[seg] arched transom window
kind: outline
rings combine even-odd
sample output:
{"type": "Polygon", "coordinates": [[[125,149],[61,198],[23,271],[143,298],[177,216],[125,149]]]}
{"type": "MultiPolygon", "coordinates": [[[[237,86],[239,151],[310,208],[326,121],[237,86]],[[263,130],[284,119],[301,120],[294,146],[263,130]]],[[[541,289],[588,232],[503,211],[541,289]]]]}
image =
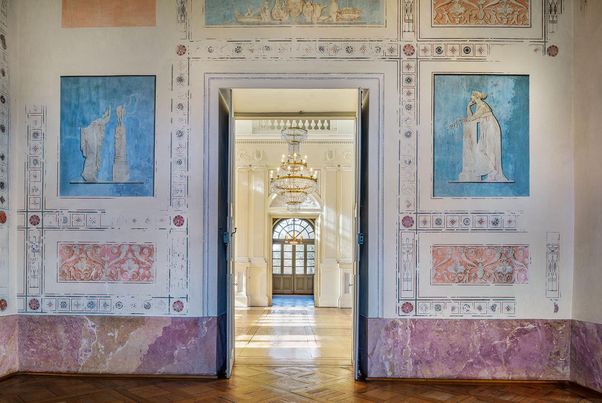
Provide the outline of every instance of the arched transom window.
{"type": "Polygon", "coordinates": [[[285,240],[295,238],[301,238],[304,240],[315,240],[315,234],[313,226],[311,222],[305,219],[291,218],[279,220],[275,225],[273,231],[273,240],[285,240]]]}

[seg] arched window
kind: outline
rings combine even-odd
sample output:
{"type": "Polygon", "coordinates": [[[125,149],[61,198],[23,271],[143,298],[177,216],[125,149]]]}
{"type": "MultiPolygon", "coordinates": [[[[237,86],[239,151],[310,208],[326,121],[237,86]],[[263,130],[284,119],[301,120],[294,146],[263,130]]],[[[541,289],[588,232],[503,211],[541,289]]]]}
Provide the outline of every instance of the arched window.
{"type": "Polygon", "coordinates": [[[272,256],[273,288],[274,293],[299,294],[313,294],[313,277],[315,270],[315,232],[313,222],[307,219],[293,218],[278,219],[273,225],[272,256]]]}
{"type": "Polygon", "coordinates": [[[286,240],[287,238],[300,237],[305,240],[315,240],[315,234],[313,225],[310,221],[303,219],[290,218],[286,219],[282,219],[276,222],[273,231],[273,240],[286,240]]]}

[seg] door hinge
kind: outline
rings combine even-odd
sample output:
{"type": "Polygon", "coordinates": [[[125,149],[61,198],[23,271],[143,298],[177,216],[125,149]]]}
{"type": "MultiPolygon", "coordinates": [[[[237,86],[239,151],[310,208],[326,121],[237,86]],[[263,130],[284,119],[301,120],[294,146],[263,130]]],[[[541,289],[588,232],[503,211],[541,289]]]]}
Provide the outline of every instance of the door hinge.
{"type": "Polygon", "coordinates": [[[231,232],[231,233],[227,231],[223,232],[223,240],[224,244],[230,244],[232,238],[237,231],[237,228],[235,227],[233,232],[231,232]]]}
{"type": "Polygon", "coordinates": [[[357,244],[360,245],[364,245],[365,239],[364,233],[361,232],[357,234],[357,244]]]}

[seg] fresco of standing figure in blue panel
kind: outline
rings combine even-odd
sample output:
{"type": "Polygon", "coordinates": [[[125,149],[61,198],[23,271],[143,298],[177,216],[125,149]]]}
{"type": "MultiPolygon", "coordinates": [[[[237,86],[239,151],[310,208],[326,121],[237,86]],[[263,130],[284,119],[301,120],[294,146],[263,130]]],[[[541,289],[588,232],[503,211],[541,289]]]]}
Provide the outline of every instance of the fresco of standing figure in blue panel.
{"type": "Polygon", "coordinates": [[[516,197],[529,196],[530,182],[529,133],[529,75],[445,74],[434,74],[434,176],[433,197],[516,197]]]}
{"type": "Polygon", "coordinates": [[[205,0],[205,26],[280,25],[360,25],[383,26],[385,19],[385,0],[205,0]]]}
{"type": "Polygon", "coordinates": [[[60,196],[71,197],[120,197],[153,196],[154,192],[155,101],[155,76],[83,76],[79,77],[61,77],[60,175],[60,196]]]}

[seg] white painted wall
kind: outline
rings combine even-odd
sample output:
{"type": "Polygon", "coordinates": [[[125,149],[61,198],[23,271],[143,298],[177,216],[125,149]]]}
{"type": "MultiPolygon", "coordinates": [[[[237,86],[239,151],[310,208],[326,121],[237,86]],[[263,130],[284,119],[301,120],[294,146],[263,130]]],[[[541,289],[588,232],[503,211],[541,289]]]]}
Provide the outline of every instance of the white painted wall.
{"type": "Polygon", "coordinates": [[[338,134],[348,139],[339,141],[312,141],[312,132],[301,146],[301,152],[308,156],[308,165],[319,172],[319,195],[311,208],[305,208],[292,214],[282,207],[277,205],[269,193],[269,170],[278,168],[282,154],[287,152],[287,144],[281,141],[267,139],[265,134],[257,133],[252,136],[245,136],[250,130],[251,121],[237,121],[237,135],[242,134],[245,138],[236,142],[236,169],[237,175],[236,198],[236,257],[238,278],[245,278],[246,287],[240,288],[236,301],[251,306],[268,306],[271,302],[271,225],[273,218],[293,216],[316,218],[317,246],[316,272],[314,286],[316,305],[322,307],[352,307],[352,290],[344,286],[344,280],[352,273],[353,253],[352,225],[355,182],[353,167],[355,159],[353,123],[345,125],[347,132],[338,134]]]}
{"type": "MultiPolygon", "coordinates": [[[[184,232],[173,232],[170,223],[173,216],[181,213],[190,223],[187,208],[174,208],[170,203],[170,180],[171,148],[174,117],[172,113],[172,66],[176,58],[175,45],[180,34],[176,22],[173,4],[163,1],[157,1],[157,26],[143,28],[61,29],[61,1],[12,1],[11,6],[16,14],[14,39],[10,45],[16,50],[12,64],[14,73],[12,102],[14,106],[12,113],[13,143],[16,151],[12,160],[12,181],[15,185],[12,202],[15,210],[23,210],[26,202],[24,191],[27,159],[27,135],[26,106],[43,105],[47,108],[45,142],[45,185],[44,189],[45,209],[63,213],[69,221],[73,213],[97,213],[103,229],[89,227],[87,223],[77,228],[67,225],[61,229],[49,232],[43,240],[45,253],[41,275],[44,279],[45,293],[69,299],[79,294],[82,305],[87,305],[87,295],[110,295],[113,303],[121,296],[126,306],[133,304],[143,314],[167,314],[168,300],[155,297],[167,297],[170,293],[184,299],[186,308],[180,313],[200,316],[200,270],[190,270],[188,279],[180,284],[178,293],[168,289],[170,236],[177,233],[186,236],[184,232]],[[58,159],[60,124],[60,77],[69,75],[156,75],[155,196],[146,198],[105,198],[89,199],[61,198],[57,196],[58,159]],[[134,241],[143,239],[150,240],[158,244],[157,278],[155,283],[142,286],[111,284],[57,284],[56,242],[63,240],[134,241]],[[153,300],[153,308],[148,311],[143,308],[144,301],[153,300]]],[[[16,293],[22,296],[18,301],[20,310],[25,310],[27,305],[25,284],[26,270],[25,249],[32,247],[18,227],[28,219],[22,211],[13,221],[14,241],[12,245],[11,265],[16,293]]],[[[189,187],[190,205],[199,204],[200,184],[191,180],[189,187]]],[[[190,224],[190,241],[199,243],[200,231],[190,224]]],[[[189,262],[199,262],[198,248],[190,248],[188,252],[189,262]]]]}
{"type": "MultiPolygon", "coordinates": [[[[47,105],[46,188],[48,207],[69,213],[88,209],[99,211],[108,226],[106,230],[66,228],[45,238],[45,279],[56,277],[56,261],[51,253],[58,239],[115,239],[140,240],[152,237],[163,248],[160,269],[166,277],[172,256],[163,237],[180,234],[188,240],[184,264],[189,280],[179,288],[187,296],[185,315],[215,315],[211,276],[203,277],[214,263],[205,257],[201,246],[208,235],[203,207],[213,195],[204,180],[211,174],[202,158],[207,146],[207,126],[208,78],[211,74],[298,75],[290,81],[301,88],[308,75],[347,76],[349,83],[359,83],[358,75],[377,75],[382,81],[382,92],[374,91],[383,106],[375,120],[381,123],[382,146],[372,164],[384,173],[374,196],[382,210],[382,256],[372,262],[370,305],[371,317],[398,317],[400,304],[399,272],[402,256],[402,217],[428,212],[471,211],[516,212],[520,219],[519,233],[432,231],[404,231],[414,235],[418,265],[414,270],[428,280],[429,260],[420,258],[431,243],[497,243],[518,242],[530,244],[532,260],[528,285],[436,288],[421,280],[422,295],[446,298],[497,297],[515,298],[517,318],[568,318],[572,315],[573,251],[577,245],[575,292],[596,299],[598,280],[596,242],[599,230],[591,216],[578,215],[575,240],[573,215],[593,211],[599,198],[589,179],[597,175],[595,134],[600,122],[586,118],[574,120],[579,137],[573,137],[573,65],[587,59],[577,70],[576,114],[583,111],[594,117],[599,96],[591,78],[600,59],[591,44],[589,32],[576,31],[584,47],[573,52],[573,7],[566,7],[547,43],[559,45],[560,53],[554,58],[542,55],[542,42],[536,39],[537,25],[517,40],[496,40],[497,31],[483,38],[469,28],[446,31],[454,37],[442,40],[434,33],[401,31],[400,3],[389,0],[386,28],[311,28],[211,29],[203,27],[201,1],[191,1],[189,26],[177,24],[175,1],[158,1],[156,28],[60,29],[60,1],[21,0],[10,2],[15,11],[11,95],[14,154],[11,158],[12,184],[24,184],[26,156],[26,105],[47,105]],[[430,110],[432,73],[436,72],[511,72],[531,75],[531,197],[518,199],[433,199],[429,191],[432,174],[430,110]],[[156,195],[151,199],[59,199],[56,194],[60,75],[93,75],[97,74],[157,74],[156,195]],[[181,174],[187,190],[186,207],[170,205],[171,144],[177,144],[176,130],[184,129],[189,161],[181,174]],[[547,232],[560,233],[560,297],[555,302],[545,296],[547,232]],[[485,57],[425,56],[419,49],[439,45],[447,49],[459,44],[486,45],[485,57]],[[186,217],[185,233],[168,224],[176,213],[186,217]],[[407,57],[401,50],[406,43],[415,46],[416,53],[407,57]],[[175,55],[177,44],[186,44],[187,54],[175,55]],[[300,40],[308,31],[312,38],[331,38],[308,41],[300,40]],[[573,173],[575,142],[577,149],[577,173],[573,173]],[[149,219],[152,225],[139,230],[139,223],[149,219]],[[408,128],[415,134],[412,141],[405,141],[408,128]],[[574,183],[585,197],[575,197],[574,183]],[[415,117],[404,107],[414,105],[415,117]],[[405,190],[415,195],[407,200],[405,190]],[[405,79],[412,81],[411,92],[405,79]],[[579,125],[589,123],[591,130],[579,125]],[[181,113],[175,106],[183,104],[181,113]]],[[[12,221],[11,278],[18,294],[23,292],[26,244],[17,227],[26,220],[24,213],[12,221]]],[[[105,285],[99,289],[81,284],[78,293],[120,295],[142,302],[156,289],[105,285]]],[[[575,316],[600,321],[591,299],[575,295],[575,316]]],[[[265,245],[249,244],[243,257],[264,257],[265,245]]],[[[25,195],[15,185],[11,202],[14,209],[23,207],[25,195]]],[[[345,180],[346,172],[326,171],[326,184],[345,180]]],[[[246,172],[247,182],[261,183],[262,167],[246,172]]],[[[258,282],[266,261],[247,261],[261,268],[247,283],[258,282]]],[[[428,25],[428,16],[417,15],[416,28],[428,25]]],[[[56,288],[52,291],[59,298],[74,290],[56,288]]],[[[576,21],[587,24],[592,13],[583,13],[576,21]]],[[[340,247],[324,250],[334,259],[340,247]]],[[[270,86],[288,86],[272,79],[270,86]]],[[[253,211],[261,211],[261,204],[254,204],[253,211]]],[[[589,1],[589,10],[599,6],[589,1]]],[[[161,315],[164,310],[147,313],[161,315]]]]}
{"type": "Polygon", "coordinates": [[[574,97],[575,162],[575,263],[573,309],[573,318],[602,324],[602,312],[599,307],[602,296],[602,215],[600,211],[602,204],[602,188],[599,184],[602,180],[602,117],[600,113],[602,109],[602,81],[600,66],[602,66],[602,50],[597,46],[591,45],[602,41],[602,26],[599,19],[602,14],[602,2],[578,0],[574,2],[575,18],[575,45],[574,56],[575,64],[573,93],[574,97]]]}

